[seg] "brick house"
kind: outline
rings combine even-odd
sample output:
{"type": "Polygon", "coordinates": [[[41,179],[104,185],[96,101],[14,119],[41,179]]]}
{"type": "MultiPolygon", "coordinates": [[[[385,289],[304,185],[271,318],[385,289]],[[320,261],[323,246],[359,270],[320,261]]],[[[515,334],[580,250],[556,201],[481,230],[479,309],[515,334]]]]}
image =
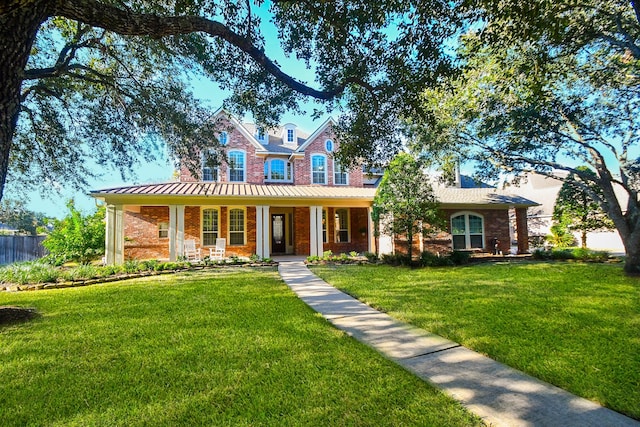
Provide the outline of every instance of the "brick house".
{"type": "MultiPolygon", "coordinates": [[[[360,168],[345,170],[331,155],[339,147],[333,132],[334,121],[330,118],[309,136],[291,122],[268,132],[251,124],[244,124],[221,109],[216,118],[223,123],[218,138],[225,151],[226,161],[217,167],[209,167],[203,161],[200,176],[194,176],[184,167],[180,167],[178,182],[128,186],[93,191],[92,196],[106,203],[106,259],[108,263],[120,263],[127,259],[176,259],[182,255],[185,239],[192,239],[204,249],[214,246],[217,238],[226,238],[227,255],[272,257],[278,255],[319,255],[328,250],[338,253],[375,251],[383,245],[385,236],[375,239],[371,213],[376,184],[382,172],[365,174],[360,168]]],[[[526,209],[536,203],[515,196],[499,194],[493,189],[442,188],[439,197],[442,209],[451,220],[449,234],[436,241],[421,240],[419,246],[426,248],[443,246],[449,249],[489,248],[489,240],[496,236],[507,245],[509,241],[509,209],[515,209],[523,239],[518,249],[526,252],[526,209]]]]}

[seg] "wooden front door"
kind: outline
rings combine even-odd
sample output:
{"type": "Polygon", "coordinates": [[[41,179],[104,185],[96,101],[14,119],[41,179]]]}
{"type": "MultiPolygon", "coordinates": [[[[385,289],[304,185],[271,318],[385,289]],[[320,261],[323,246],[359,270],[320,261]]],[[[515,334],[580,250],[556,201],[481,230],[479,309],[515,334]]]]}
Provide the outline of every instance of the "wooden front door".
{"type": "Polygon", "coordinates": [[[286,214],[271,214],[271,234],[272,238],[271,247],[271,252],[275,254],[282,254],[286,253],[285,222],[286,214]]]}

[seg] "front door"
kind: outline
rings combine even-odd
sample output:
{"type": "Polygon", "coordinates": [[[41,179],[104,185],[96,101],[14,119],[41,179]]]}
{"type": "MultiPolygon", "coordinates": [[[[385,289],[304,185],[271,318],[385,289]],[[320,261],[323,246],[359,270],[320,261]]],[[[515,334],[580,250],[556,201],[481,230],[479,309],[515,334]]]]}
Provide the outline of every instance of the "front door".
{"type": "Polygon", "coordinates": [[[285,214],[272,214],[271,223],[271,234],[272,238],[271,247],[271,252],[275,254],[282,254],[286,253],[285,226],[285,214]]]}

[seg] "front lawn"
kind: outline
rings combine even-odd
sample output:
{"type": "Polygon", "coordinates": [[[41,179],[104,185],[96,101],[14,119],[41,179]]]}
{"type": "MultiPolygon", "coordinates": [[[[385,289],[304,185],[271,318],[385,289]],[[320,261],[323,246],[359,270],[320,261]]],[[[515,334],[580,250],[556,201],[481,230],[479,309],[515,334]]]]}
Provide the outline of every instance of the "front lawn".
{"type": "Polygon", "coordinates": [[[640,420],[640,279],[626,277],[620,265],[576,263],[500,263],[454,268],[413,269],[385,266],[313,266],[312,270],[328,282],[374,307],[387,312],[394,317],[457,342],[513,367],[640,420]]]}
{"type": "Polygon", "coordinates": [[[35,307],[42,316],[27,322],[0,326],[0,426],[89,426],[306,425],[480,425],[480,421],[446,396],[333,327],[300,301],[281,281],[274,270],[236,271],[221,270],[153,277],[86,287],[14,293],[0,292],[0,306],[35,307]]]}

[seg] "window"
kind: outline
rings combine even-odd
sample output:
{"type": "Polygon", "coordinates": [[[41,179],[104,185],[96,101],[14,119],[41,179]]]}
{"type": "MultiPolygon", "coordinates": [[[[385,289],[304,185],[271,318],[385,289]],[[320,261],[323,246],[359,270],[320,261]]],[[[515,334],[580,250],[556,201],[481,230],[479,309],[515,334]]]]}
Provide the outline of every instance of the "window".
{"type": "Polygon", "coordinates": [[[203,181],[211,181],[218,182],[219,180],[219,168],[215,167],[216,168],[208,167],[203,167],[203,171],[202,176],[203,181]]]}
{"type": "Polygon", "coordinates": [[[336,242],[341,243],[349,242],[349,213],[348,209],[337,209],[335,212],[335,232],[336,242]]]}
{"type": "Polygon", "coordinates": [[[324,209],[323,208],[322,215],[322,229],[323,239],[323,243],[327,243],[327,211],[324,209]]]}
{"type": "Polygon", "coordinates": [[[341,165],[338,161],[334,159],[334,184],[337,185],[348,185],[348,176],[347,172],[344,171],[341,165]]]}
{"type": "Polygon", "coordinates": [[[325,147],[326,151],[330,153],[333,152],[334,146],[333,141],[329,139],[330,140],[326,140],[325,145],[325,147]]]}
{"type": "Polygon", "coordinates": [[[220,145],[225,146],[227,145],[228,141],[228,136],[227,132],[223,132],[225,131],[221,132],[220,132],[218,140],[219,140],[220,145]]]}
{"type": "Polygon", "coordinates": [[[264,128],[260,127],[259,126],[256,130],[256,137],[258,141],[262,143],[265,142],[266,142],[266,133],[264,132],[264,128]]]}
{"type": "Polygon", "coordinates": [[[484,248],[483,218],[477,214],[469,213],[463,213],[452,217],[451,222],[451,231],[453,242],[453,250],[479,248],[484,248]]]}
{"type": "Polygon", "coordinates": [[[219,222],[219,214],[217,209],[206,208],[202,212],[202,246],[214,246],[217,238],[218,238],[219,222]]]}
{"type": "Polygon", "coordinates": [[[326,184],[326,157],[322,155],[314,155],[311,157],[312,169],[312,184],[326,184]]]}
{"type": "Polygon", "coordinates": [[[294,143],[295,133],[294,129],[287,129],[287,142],[290,143],[294,143]]]}
{"type": "Polygon", "coordinates": [[[169,236],[169,223],[167,222],[159,222],[158,225],[158,237],[161,238],[168,238],[169,236]]]}
{"type": "Polygon", "coordinates": [[[228,153],[229,175],[229,182],[245,182],[245,153],[241,151],[231,151],[228,153]]]}
{"type": "Polygon", "coordinates": [[[245,211],[242,209],[231,209],[229,212],[229,241],[230,245],[245,245],[245,211]]]}
{"type": "Polygon", "coordinates": [[[292,164],[283,160],[279,159],[273,159],[265,162],[264,171],[264,175],[265,181],[277,181],[292,182],[292,164]]]}

